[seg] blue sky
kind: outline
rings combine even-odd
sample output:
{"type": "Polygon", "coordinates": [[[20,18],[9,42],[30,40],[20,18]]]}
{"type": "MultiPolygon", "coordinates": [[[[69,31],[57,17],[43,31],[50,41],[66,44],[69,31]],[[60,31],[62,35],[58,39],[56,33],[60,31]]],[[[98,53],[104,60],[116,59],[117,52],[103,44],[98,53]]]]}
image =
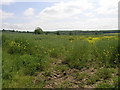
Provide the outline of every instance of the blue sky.
{"type": "Polygon", "coordinates": [[[7,12],[14,12],[16,16],[17,15],[21,14],[25,11],[24,10],[30,7],[35,9],[35,13],[42,11],[45,7],[48,7],[53,5],[53,2],[38,2],[40,3],[36,2],[15,2],[17,3],[13,3],[10,5],[3,5],[2,9],[7,12]]]}
{"type": "Polygon", "coordinates": [[[2,10],[6,12],[14,12],[16,18],[11,18],[3,20],[3,22],[14,23],[15,22],[20,23],[18,22],[23,23],[29,22],[29,20],[25,20],[24,17],[25,19],[23,12],[24,14],[24,10],[28,9],[30,6],[30,8],[34,8],[35,9],[34,13],[37,14],[42,11],[45,7],[48,7],[53,5],[53,2],[38,2],[40,3],[36,2],[15,2],[17,3],[13,3],[10,5],[4,5],[2,6],[2,10]]]}
{"type": "Polygon", "coordinates": [[[36,27],[40,27],[44,29],[42,30],[74,30],[78,29],[79,30],[93,30],[112,29],[117,29],[118,27],[118,17],[117,19],[118,14],[117,9],[118,11],[118,1],[120,0],[38,0],[32,0],[28,2],[23,0],[19,1],[21,0],[15,1],[17,0],[4,0],[4,2],[2,3],[0,3],[1,6],[2,4],[2,9],[0,9],[0,14],[2,14],[2,19],[1,17],[2,23],[2,27],[0,27],[0,29],[7,29],[22,30],[26,30],[33,31],[36,27]]]}

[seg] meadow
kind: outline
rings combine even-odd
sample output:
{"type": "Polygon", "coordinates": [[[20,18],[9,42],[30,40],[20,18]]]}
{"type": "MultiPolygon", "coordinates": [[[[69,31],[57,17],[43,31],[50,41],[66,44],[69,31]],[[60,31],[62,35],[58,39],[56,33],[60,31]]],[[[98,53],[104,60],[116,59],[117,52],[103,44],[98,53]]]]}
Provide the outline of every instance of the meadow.
{"type": "Polygon", "coordinates": [[[118,88],[118,83],[120,80],[118,70],[119,61],[118,58],[120,55],[118,52],[119,44],[118,45],[119,38],[117,33],[112,33],[97,35],[37,35],[30,33],[25,33],[7,32],[3,32],[2,37],[2,84],[3,88],[118,88]]]}

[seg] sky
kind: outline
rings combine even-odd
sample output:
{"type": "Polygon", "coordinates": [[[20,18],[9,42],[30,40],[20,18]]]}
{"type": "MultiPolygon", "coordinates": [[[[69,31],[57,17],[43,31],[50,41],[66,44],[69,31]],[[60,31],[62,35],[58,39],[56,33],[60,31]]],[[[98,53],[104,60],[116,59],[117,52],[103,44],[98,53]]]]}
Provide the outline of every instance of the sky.
{"type": "Polygon", "coordinates": [[[2,24],[1,23],[0,29],[6,29],[24,31],[31,31],[35,30],[36,27],[40,27],[44,30],[42,31],[47,31],[66,30],[107,30],[105,29],[110,30],[118,29],[118,4],[119,0],[2,0],[4,1],[0,2],[0,20],[2,24]]]}

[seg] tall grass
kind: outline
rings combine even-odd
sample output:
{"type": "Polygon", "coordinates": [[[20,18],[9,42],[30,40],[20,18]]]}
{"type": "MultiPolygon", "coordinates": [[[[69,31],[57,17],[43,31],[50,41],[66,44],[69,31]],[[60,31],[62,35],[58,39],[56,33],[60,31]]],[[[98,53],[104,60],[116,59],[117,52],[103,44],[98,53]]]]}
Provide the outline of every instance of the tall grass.
{"type": "MultiPolygon", "coordinates": [[[[34,77],[36,72],[40,72],[49,70],[49,68],[54,59],[61,59],[71,68],[75,68],[80,70],[85,67],[91,68],[89,67],[93,66],[104,67],[116,67],[119,61],[118,60],[118,55],[119,57],[118,50],[119,46],[118,44],[118,40],[117,36],[112,37],[104,37],[104,35],[98,36],[87,35],[85,36],[69,36],[45,35],[38,35],[28,34],[10,33],[3,33],[2,43],[3,57],[2,63],[3,67],[3,87],[42,87],[45,85],[45,81],[43,80],[40,81],[41,84],[37,86],[32,84],[33,77],[34,77]]],[[[107,72],[107,73],[109,77],[109,72],[107,72]]],[[[58,68],[61,69],[61,68],[62,67],[58,68]]]]}

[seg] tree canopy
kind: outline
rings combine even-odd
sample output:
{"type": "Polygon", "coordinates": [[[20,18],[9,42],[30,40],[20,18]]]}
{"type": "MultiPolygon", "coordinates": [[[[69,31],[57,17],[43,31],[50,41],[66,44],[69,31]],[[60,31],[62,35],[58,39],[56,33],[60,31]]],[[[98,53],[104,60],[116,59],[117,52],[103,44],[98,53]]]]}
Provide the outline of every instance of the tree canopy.
{"type": "Polygon", "coordinates": [[[39,27],[37,27],[34,31],[35,34],[42,34],[43,32],[43,30],[39,27]]]}

